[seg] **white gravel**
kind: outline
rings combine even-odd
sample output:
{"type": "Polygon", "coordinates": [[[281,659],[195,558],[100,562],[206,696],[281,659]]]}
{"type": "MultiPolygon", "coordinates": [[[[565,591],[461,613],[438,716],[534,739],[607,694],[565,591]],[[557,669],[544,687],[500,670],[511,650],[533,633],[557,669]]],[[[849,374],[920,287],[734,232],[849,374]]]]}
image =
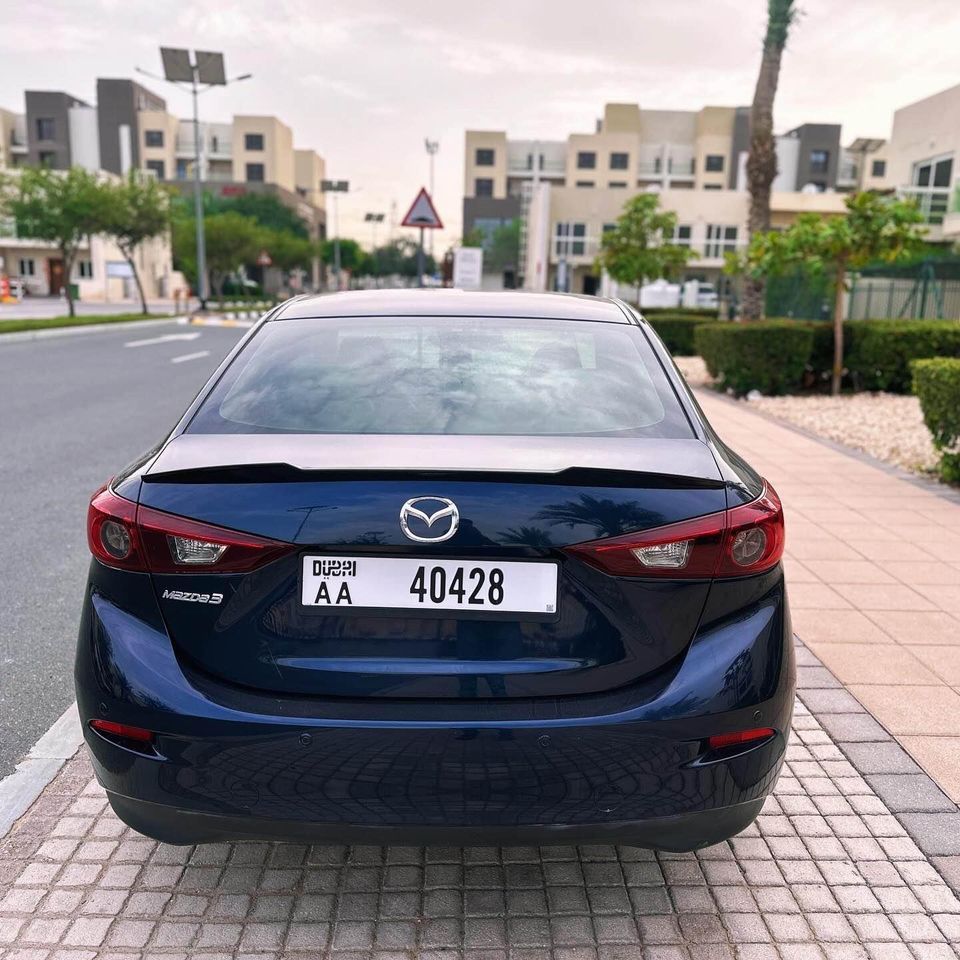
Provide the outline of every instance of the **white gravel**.
{"type": "MultiPolygon", "coordinates": [[[[861,393],[836,397],[817,395],[773,397],[763,396],[741,401],[750,407],[800,427],[810,432],[869,454],[888,463],[919,473],[934,472],[939,459],[923,420],[917,397],[883,393],[861,393]]],[[[679,357],[675,361],[692,387],[705,387],[712,383],[701,357],[679,357]]]]}

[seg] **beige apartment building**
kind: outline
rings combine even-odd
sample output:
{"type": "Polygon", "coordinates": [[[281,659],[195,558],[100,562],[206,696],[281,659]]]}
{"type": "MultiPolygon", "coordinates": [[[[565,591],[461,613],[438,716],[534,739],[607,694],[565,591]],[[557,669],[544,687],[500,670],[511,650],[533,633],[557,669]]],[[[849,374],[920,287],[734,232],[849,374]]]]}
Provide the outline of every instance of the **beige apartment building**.
{"type": "MultiPolygon", "coordinates": [[[[643,110],[636,104],[608,104],[593,133],[570,135],[565,141],[511,141],[503,131],[467,131],[466,138],[464,196],[464,232],[478,231],[488,238],[502,223],[521,219],[521,261],[507,283],[522,277],[524,287],[595,293],[610,286],[593,268],[603,232],[612,227],[629,197],[645,190],[659,193],[663,207],[678,214],[676,241],[694,251],[687,274],[702,280],[719,279],[726,252],[738,249],[746,240],[747,204],[745,166],[749,137],[748,110],[744,107],[707,106],[698,111],[643,110]]],[[[840,127],[828,124],[805,124],[777,138],[779,173],[774,186],[773,225],[787,225],[799,211],[842,212],[843,205],[837,182],[841,158],[840,127]]]]}
{"type": "MultiPolygon", "coordinates": [[[[97,104],[93,106],[63,91],[26,91],[24,113],[0,108],[0,168],[42,163],[56,170],[75,166],[122,176],[132,169],[143,169],[184,194],[192,194],[197,150],[193,121],[181,119],[169,111],[166,101],[138,83],[128,79],[100,78],[97,82],[97,104]]],[[[228,122],[206,121],[199,124],[200,177],[204,191],[215,196],[233,197],[249,193],[270,193],[297,213],[314,239],[325,238],[325,206],[321,183],[324,177],[324,159],[312,149],[295,149],[292,129],[275,116],[236,115],[228,122]]],[[[21,279],[26,287],[37,294],[55,292],[64,280],[57,272],[56,259],[34,249],[35,256],[21,257],[11,248],[5,268],[12,279],[21,279]],[[20,275],[19,266],[30,272],[20,275]]],[[[89,274],[110,262],[110,252],[100,255],[96,243],[82,275],[70,278],[81,285],[81,295],[107,297],[116,285],[89,274]]],[[[148,270],[151,276],[167,276],[170,264],[148,270]]],[[[319,285],[319,262],[313,265],[312,285],[319,285]]]]}

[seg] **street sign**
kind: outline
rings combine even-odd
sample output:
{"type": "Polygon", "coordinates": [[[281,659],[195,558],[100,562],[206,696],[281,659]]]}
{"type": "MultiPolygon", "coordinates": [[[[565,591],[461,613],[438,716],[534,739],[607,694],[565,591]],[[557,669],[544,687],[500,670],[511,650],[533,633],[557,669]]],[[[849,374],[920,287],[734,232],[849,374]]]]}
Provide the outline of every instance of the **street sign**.
{"type": "Polygon", "coordinates": [[[459,247],[454,251],[453,286],[460,289],[469,290],[481,290],[482,278],[483,248],[479,247],[459,247]]]}
{"type": "Polygon", "coordinates": [[[443,224],[426,189],[421,189],[401,224],[405,227],[417,227],[423,229],[443,229],[443,224]]]}

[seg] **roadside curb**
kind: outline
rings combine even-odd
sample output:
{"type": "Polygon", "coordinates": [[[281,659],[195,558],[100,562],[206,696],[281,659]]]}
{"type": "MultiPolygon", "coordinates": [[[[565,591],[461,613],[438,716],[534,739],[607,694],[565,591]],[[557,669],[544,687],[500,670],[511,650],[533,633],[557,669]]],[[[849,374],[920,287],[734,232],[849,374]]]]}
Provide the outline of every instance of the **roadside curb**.
{"type": "Polygon", "coordinates": [[[7,343],[30,341],[34,340],[103,332],[114,330],[137,329],[148,328],[164,324],[185,322],[186,318],[173,316],[149,320],[138,320],[113,323],[91,324],[38,329],[3,333],[2,328],[2,321],[0,321],[0,345],[7,343]]]}
{"type": "Polygon", "coordinates": [[[18,763],[13,773],[0,780],[0,840],[4,837],[13,825],[31,806],[68,760],[74,756],[84,740],[75,701],[37,741],[22,761],[18,763]]]}
{"type": "Polygon", "coordinates": [[[203,326],[237,328],[242,328],[247,329],[255,325],[256,320],[243,320],[231,317],[221,318],[207,317],[203,318],[188,316],[176,318],[176,322],[180,324],[203,326]]]}

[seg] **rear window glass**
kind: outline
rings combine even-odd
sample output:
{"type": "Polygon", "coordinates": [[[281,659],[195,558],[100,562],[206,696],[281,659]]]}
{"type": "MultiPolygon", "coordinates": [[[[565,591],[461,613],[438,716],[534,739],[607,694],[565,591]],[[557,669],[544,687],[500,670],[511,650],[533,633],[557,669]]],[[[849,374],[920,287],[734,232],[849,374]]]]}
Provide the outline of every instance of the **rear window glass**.
{"type": "Polygon", "coordinates": [[[527,319],[379,317],[310,319],[266,322],[237,357],[198,410],[188,428],[188,433],[245,433],[501,435],[610,435],[689,438],[693,433],[674,392],[641,331],[631,325],[584,321],[527,319]]]}

